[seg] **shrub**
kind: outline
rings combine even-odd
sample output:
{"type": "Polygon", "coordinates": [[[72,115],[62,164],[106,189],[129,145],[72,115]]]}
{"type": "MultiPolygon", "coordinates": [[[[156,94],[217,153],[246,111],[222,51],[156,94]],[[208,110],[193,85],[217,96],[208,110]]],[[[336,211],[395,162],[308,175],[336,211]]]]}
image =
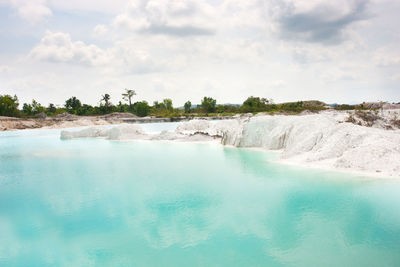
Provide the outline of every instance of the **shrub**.
{"type": "Polygon", "coordinates": [[[240,107],[240,111],[243,112],[247,113],[248,112],[256,112],[265,111],[267,107],[268,100],[264,98],[256,97],[250,96],[252,97],[249,97],[244,101],[242,106],[240,107]]]}
{"type": "Polygon", "coordinates": [[[138,116],[143,117],[147,116],[150,111],[151,108],[150,107],[146,101],[141,101],[143,102],[135,102],[133,105],[134,113],[138,116]]]}

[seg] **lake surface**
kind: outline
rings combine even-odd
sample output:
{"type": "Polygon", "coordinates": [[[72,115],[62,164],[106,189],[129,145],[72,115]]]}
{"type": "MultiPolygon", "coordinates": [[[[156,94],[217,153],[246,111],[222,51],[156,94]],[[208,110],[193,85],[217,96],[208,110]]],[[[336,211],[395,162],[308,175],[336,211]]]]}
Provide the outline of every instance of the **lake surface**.
{"type": "MultiPolygon", "coordinates": [[[[253,150],[229,148],[213,144],[176,143],[143,141],[119,142],[100,139],[59,140],[59,130],[31,130],[0,133],[0,266],[353,266],[400,266],[400,182],[393,180],[382,180],[280,165],[271,162],[277,154],[253,150]]],[[[175,128],[176,124],[144,125],[149,132],[175,128]]]]}

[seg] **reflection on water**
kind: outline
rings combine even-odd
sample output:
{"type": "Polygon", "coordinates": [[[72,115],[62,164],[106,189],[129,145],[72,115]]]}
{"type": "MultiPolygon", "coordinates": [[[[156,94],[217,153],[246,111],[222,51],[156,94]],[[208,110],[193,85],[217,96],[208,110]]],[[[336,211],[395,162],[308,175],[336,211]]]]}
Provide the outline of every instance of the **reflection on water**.
{"type": "Polygon", "coordinates": [[[0,137],[0,265],[9,266],[115,266],[205,266],[400,266],[400,183],[395,181],[365,180],[339,174],[278,165],[268,162],[276,155],[263,152],[202,144],[143,142],[115,142],[99,139],[60,141],[56,131],[48,131],[46,136],[25,134],[11,138],[0,137]]]}

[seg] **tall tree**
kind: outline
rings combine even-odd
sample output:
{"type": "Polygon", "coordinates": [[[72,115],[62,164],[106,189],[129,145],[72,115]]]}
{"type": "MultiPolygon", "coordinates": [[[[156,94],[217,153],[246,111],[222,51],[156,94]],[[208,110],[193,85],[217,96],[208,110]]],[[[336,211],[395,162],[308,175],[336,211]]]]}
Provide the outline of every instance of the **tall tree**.
{"type": "Polygon", "coordinates": [[[204,97],[202,101],[201,102],[201,106],[204,112],[206,113],[210,113],[215,112],[216,102],[216,100],[210,97],[204,97]]]}
{"type": "Polygon", "coordinates": [[[173,109],[172,100],[167,98],[168,99],[163,99],[163,103],[165,107],[165,109],[169,111],[173,111],[173,109]]]}
{"type": "Polygon", "coordinates": [[[31,104],[24,103],[23,106],[23,112],[27,115],[33,115],[41,113],[45,111],[45,107],[43,107],[40,103],[33,99],[31,104]]]}
{"type": "Polygon", "coordinates": [[[104,101],[104,105],[100,104],[100,109],[101,109],[103,113],[110,113],[112,110],[112,104],[110,100],[110,95],[106,93],[107,94],[102,95],[102,97],[101,101],[104,101]]]}
{"type": "Polygon", "coordinates": [[[74,96],[72,96],[72,97],[65,101],[65,107],[69,113],[77,113],[78,109],[82,106],[81,101],[74,96]]]}
{"type": "Polygon", "coordinates": [[[134,95],[136,95],[136,94],[135,90],[127,89],[125,89],[126,92],[122,94],[124,100],[128,101],[129,103],[130,110],[132,110],[132,105],[131,100],[134,95]]]}
{"type": "Polygon", "coordinates": [[[101,101],[104,101],[105,102],[105,106],[107,107],[111,106],[110,97],[110,95],[106,93],[107,94],[102,95],[102,97],[101,101]]]}
{"type": "Polygon", "coordinates": [[[57,110],[56,106],[52,103],[51,102],[47,108],[47,112],[50,113],[55,113],[57,110]]]}
{"type": "Polygon", "coordinates": [[[192,105],[190,101],[187,101],[184,105],[185,114],[186,113],[190,113],[191,108],[191,104],[192,105]]]}
{"type": "Polygon", "coordinates": [[[16,95],[13,97],[9,95],[0,95],[0,116],[17,116],[18,114],[18,106],[19,104],[18,99],[16,95]]]}

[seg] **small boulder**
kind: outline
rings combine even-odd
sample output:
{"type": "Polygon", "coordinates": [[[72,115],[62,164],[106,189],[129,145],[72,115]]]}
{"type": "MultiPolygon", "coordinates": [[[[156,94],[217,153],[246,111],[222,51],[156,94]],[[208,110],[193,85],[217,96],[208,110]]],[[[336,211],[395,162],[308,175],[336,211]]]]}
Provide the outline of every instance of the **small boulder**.
{"type": "Polygon", "coordinates": [[[40,119],[46,119],[47,115],[43,112],[40,113],[35,116],[40,119]]]}

